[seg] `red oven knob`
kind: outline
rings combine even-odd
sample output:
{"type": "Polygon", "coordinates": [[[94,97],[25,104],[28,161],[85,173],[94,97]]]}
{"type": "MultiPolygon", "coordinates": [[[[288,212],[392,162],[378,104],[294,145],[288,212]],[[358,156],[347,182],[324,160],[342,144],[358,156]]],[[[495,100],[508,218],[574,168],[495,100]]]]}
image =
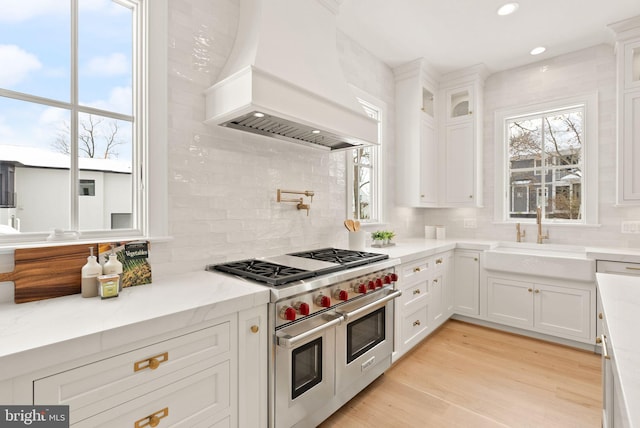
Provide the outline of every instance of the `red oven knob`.
{"type": "Polygon", "coordinates": [[[334,294],[334,298],[335,298],[339,300],[344,301],[348,300],[348,292],[345,290],[337,289],[334,294]]]}
{"type": "Polygon", "coordinates": [[[383,278],[383,282],[386,286],[386,284],[391,284],[392,281],[391,276],[392,275],[385,275],[383,278]]]}
{"type": "Polygon", "coordinates": [[[326,308],[331,306],[331,300],[329,296],[328,296],[321,295],[316,298],[315,302],[317,306],[324,307],[326,308]]]}
{"type": "Polygon", "coordinates": [[[391,273],[391,281],[393,282],[397,282],[398,278],[398,275],[395,273],[391,273]]]}
{"type": "Polygon", "coordinates": [[[375,286],[376,288],[380,288],[383,287],[383,280],[381,278],[377,278],[375,281],[375,286]]]}
{"type": "Polygon", "coordinates": [[[366,294],[367,292],[367,288],[365,284],[363,283],[362,283],[355,287],[355,291],[358,293],[362,294],[366,294]]]}
{"type": "Polygon", "coordinates": [[[375,282],[373,281],[369,281],[367,287],[370,290],[375,290],[376,286],[375,282]]]}
{"type": "Polygon", "coordinates": [[[280,311],[279,315],[281,319],[288,321],[294,321],[296,318],[296,310],[293,308],[289,306],[285,306],[280,309],[280,311]]]}
{"type": "Polygon", "coordinates": [[[310,308],[308,303],[303,302],[299,302],[294,305],[294,307],[299,314],[305,316],[309,315],[310,311],[310,308]]]}

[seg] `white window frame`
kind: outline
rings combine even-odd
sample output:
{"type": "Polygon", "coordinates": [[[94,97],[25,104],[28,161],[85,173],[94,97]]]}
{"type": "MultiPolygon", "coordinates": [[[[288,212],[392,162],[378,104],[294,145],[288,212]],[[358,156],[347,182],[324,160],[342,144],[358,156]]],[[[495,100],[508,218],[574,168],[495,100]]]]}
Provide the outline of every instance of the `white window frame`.
{"type": "MultiPolygon", "coordinates": [[[[137,3],[138,12],[134,28],[138,28],[142,39],[138,40],[134,37],[134,69],[139,70],[134,74],[133,91],[136,98],[134,117],[139,118],[135,128],[137,144],[135,156],[140,164],[139,175],[134,181],[138,186],[132,190],[137,193],[134,199],[137,212],[139,227],[131,230],[82,231],[80,235],[83,241],[101,242],[100,241],[135,239],[166,240],[168,232],[168,197],[167,168],[168,66],[168,0],[129,0],[137,3]],[[137,81],[136,75],[143,76],[137,81]]],[[[0,248],[13,248],[47,242],[50,232],[0,235],[0,248]]],[[[72,194],[77,194],[78,183],[77,168],[72,168],[70,184],[72,194]]],[[[57,241],[68,239],[73,243],[78,242],[78,233],[71,233],[56,237],[57,241]]],[[[72,223],[78,223],[72,212],[72,223]]],[[[77,211],[72,202],[72,211],[77,211]]]]}
{"type": "Polygon", "coordinates": [[[494,120],[495,126],[495,141],[494,148],[495,169],[494,222],[499,223],[535,223],[535,219],[509,219],[509,179],[507,139],[508,135],[507,121],[511,119],[580,105],[584,105],[584,115],[583,134],[584,138],[583,155],[583,171],[582,192],[584,199],[582,220],[545,219],[545,223],[567,226],[593,226],[598,225],[598,121],[598,93],[589,93],[529,105],[506,108],[496,111],[494,120]]]}
{"type": "MultiPolygon", "coordinates": [[[[365,220],[355,219],[360,221],[364,225],[373,225],[383,223],[382,192],[382,166],[383,162],[382,157],[383,136],[385,127],[385,119],[387,112],[387,108],[386,103],[367,93],[354,86],[350,85],[359,102],[374,110],[378,111],[378,138],[379,146],[370,146],[372,154],[371,162],[372,168],[371,176],[373,180],[371,199],[371,219],[365,220]]],[[[352,204],[354,196],[353,191],[354,173],[353,150],[358,150],[356,149],[345,151],[346,161],[346,218],[353,218],[353,213],[352,204]]]]}

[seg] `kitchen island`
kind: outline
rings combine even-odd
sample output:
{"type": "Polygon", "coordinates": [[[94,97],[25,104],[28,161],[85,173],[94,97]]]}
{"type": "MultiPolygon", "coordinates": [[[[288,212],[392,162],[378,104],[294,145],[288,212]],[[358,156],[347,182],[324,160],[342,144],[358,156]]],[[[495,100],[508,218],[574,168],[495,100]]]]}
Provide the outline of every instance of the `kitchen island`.
{"type": "MultiPolygon", "coordinates": [[[[605,339],[609,346],[609,358],[613,367],[612,374],[614,386],[610,392],[613,396],[613,409],[607,409],[605,403],[605,411],[613,413],[613,427],[640,427],[640,407],[636,404],[640,403],[640,342],[638,332],[638,322],[640,318],[638,311],[640,307],[640,278],[629,276],[600,273],[596,273],[597,284],[602,304],[604,321],[606,320],[607,330],[605,339]]],[[[603,385],[606,394],[606,385],[603,385]]]]}

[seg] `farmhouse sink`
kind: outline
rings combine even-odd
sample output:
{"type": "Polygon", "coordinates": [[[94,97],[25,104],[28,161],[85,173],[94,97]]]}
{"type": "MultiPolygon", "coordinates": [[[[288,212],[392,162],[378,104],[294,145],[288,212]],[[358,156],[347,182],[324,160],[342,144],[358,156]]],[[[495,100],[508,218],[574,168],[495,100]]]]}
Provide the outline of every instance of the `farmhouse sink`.
{"type": "Polygon", "coordinates": [[[497,246],[485,252],[485,268],[488,270],[508,272],[520,274],[560,278],[581,281],[594,281],[595,269],[595,261],[587,258],[585,247],[547,244],[512,243],[501,243],[497,246]]]}

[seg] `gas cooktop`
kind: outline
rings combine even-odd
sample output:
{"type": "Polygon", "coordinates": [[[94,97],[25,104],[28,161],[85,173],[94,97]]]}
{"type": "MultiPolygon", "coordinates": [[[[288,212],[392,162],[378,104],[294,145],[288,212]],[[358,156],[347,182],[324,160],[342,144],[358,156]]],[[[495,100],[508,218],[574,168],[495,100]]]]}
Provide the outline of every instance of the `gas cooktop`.
{"type": "Polygon", "coordinates": [[[205,269],[209,271],[215,270],[228,273],[274,286],[278,286],[305,279],[340,271],[388,259],[388,255],[360,251],[329,248],[293,253],[285,255],[262,259],[250,259],[231,262],[222,264],[208,265],[205,269]]]}

